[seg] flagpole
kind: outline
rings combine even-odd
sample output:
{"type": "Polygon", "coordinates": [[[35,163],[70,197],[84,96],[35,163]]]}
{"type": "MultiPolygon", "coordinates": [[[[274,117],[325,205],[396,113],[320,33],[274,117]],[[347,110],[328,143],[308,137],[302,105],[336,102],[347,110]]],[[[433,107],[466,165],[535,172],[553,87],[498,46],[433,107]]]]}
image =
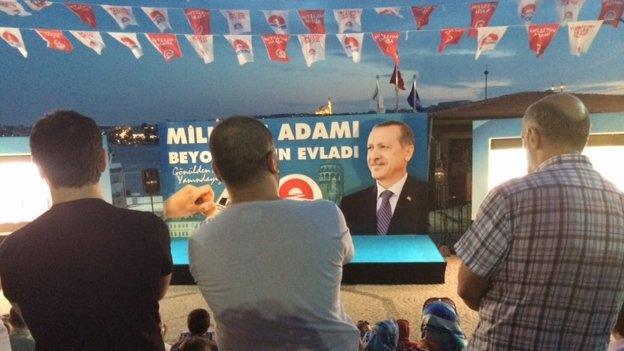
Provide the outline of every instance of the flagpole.
{"type": "Polygon", "coordinates": [[[376,102],[376,112],[379,113],[380,113],[381,110],[379,102],[380,101],[379,94],[381,94],[381,92],[379,88],[379,75],[376,75],[376,88],[378,96],[377,95],[376,102]]]}
{"type": "Polygon", "coordinates": [[[412,109],[415,114],[416,110],[416,97],[415,99],[416,91],[416,74],[414,74],[413,77],[413,84],[412,89],[414,92],[414,99],[412,109]]]}
{"type": "Polygon", "coordinates": [[[398,113],[399,103],[399,90],[398,86],[399,82],[399,75],[398,71],[400,69],[397,67],[396,66],[396,71],[397,77],[396,75],[395,90],[395,113],[398,113]]]}

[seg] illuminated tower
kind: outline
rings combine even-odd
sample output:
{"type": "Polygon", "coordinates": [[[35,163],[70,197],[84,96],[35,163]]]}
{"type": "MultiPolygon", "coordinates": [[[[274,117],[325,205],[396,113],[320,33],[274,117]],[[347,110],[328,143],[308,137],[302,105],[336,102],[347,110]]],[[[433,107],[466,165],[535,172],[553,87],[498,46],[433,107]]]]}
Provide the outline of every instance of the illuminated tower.
{"type": "Polygon", "coordinates": [[[338,203],[342,198],[344,191],[343,187],[344,173],[342,165],[337,160],[330,160],[320,166],[318,176],[318,183],[324,199],[338,203]]]}

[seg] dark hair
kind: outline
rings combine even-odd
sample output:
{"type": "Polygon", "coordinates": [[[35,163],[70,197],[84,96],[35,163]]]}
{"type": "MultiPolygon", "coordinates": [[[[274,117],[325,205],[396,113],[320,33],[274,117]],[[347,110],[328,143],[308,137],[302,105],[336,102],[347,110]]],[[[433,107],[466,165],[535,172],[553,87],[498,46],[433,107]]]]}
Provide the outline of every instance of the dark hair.
{"type": "Polygon", "coordinates": [[[204,335],[207,331],[210,325],[210,316],[207,310],[203,309],[195,309],[188,314],[187,321],[187,325],[189,332],[193,335],[204,335]]]}
{"type": "Polygon", "coordinates": [[[374,126],[373,128],[380,128],[385,127],[396,126],[400,128],[400,132],[401,134],[399,138],[400,143],[404,146],[409,145],[415,145],[415,137],[413,132],[411,128],[406,124],[402,122],[398,121],[394,121],[385,121],[374,126]]]}
{"type": "Polygon", "coordinates": [[[56,187],[80,187],[85,185],[94,184],[99,181],[101,173],[101,159],[103,151],[101,131],[93,120],[74,111],[56,111],[45,116],[37,122],[31,130],[30,139],[30,149],[35,163],[39,166],[50,183],[56,187]]]}
{"type": "Polygon", "coordinates": [[[15,328],[25,328],[27,327],[25,322],[22,317],[17,311],[14,307],[11,307],[9,314],[9,323],[15,328]]]}
{"type": "Polygon", "coordinates": [[[624,336],[624,310],[623,310],[621,311],[620,311],[615,325],[613,330],[622,336],[624,336]]]}
{"type": "Polygon", "coordinates": [[[204,338],[196,336],[191,336],[183,342],[180,346],[179,351],[211,351],[210,343],[204,338]]]}
{"type": "Polygon", "coordinates": [[[215,166],[219,169],[222,179],[227,185],[236,186],[245,185],[256,179],[260,175],[267,170],[265,162],[267,154],[274,149],[271,133],[259,120],[249,117],[232,117],[224,120],[216,125],[210,136],[210,148],[215,166]]]}

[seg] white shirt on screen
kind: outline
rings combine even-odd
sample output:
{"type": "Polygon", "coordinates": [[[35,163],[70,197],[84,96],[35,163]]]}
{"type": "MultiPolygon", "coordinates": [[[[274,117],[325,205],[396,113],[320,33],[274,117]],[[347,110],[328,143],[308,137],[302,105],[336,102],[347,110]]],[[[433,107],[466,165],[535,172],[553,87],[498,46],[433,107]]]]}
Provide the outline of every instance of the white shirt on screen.
{"type": "Polygon", "coordinates": [[[395,209],[397,205],[400,194],[405,183],[407,179],[408,174],[406,173],[403,178],[402,178],[397,182],[388,188],[384,188],[378,181],[377,184],[377,203],[376,210],[378,211],[382,203],[381,193],[386,190],[390,190],[393,194],[389,199],[391,207],[392,214],[394,214],[395,209]]]}

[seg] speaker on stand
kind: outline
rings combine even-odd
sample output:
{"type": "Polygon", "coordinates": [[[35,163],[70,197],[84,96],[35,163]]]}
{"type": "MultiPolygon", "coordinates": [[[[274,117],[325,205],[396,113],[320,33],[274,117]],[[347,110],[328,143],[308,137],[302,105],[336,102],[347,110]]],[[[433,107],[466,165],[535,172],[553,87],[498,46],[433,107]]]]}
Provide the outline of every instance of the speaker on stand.
{"type": "Polygon", "coordinates": [[[160,192],[160,184],[159,173],[158,169],[154,168],[150,168],[142,170],[142,181],[145,192],[150,196],[152,213],[154,213],[154,209],[153,196],[160,192]]]}

